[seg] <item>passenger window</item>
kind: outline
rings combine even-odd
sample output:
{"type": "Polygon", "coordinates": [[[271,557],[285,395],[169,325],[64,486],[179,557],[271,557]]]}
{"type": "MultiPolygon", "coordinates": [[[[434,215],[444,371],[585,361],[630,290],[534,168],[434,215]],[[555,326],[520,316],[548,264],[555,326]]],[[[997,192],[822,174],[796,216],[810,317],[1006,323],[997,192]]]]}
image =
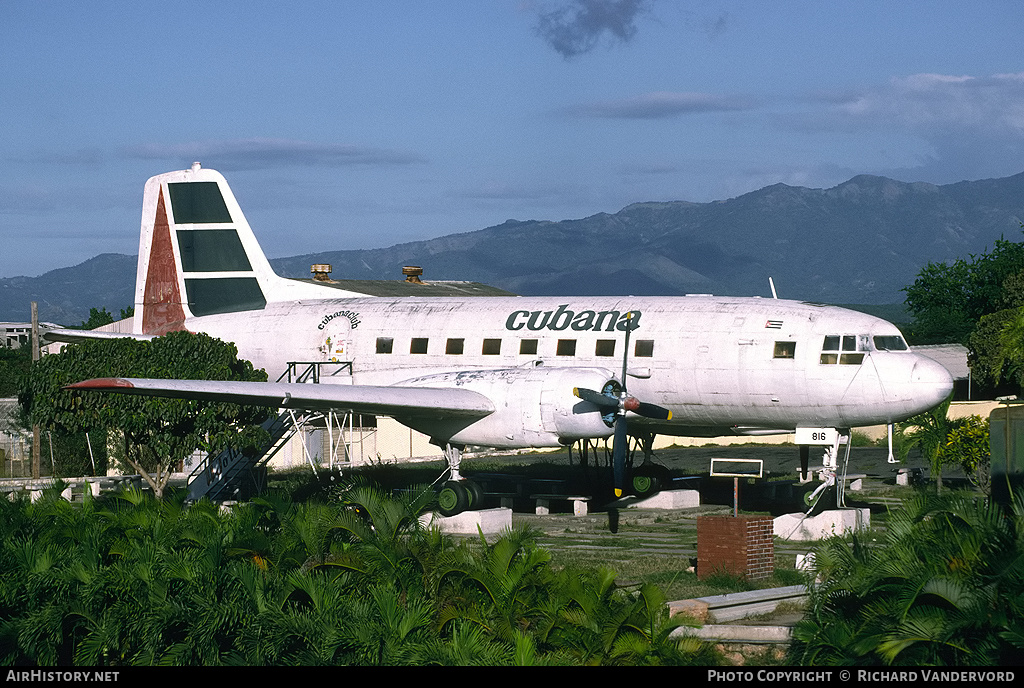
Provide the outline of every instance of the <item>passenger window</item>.
{"type": "Polygon", "coordinates": [[[410,354],[426,354],[428,347],[428,338],[412,338],[410,348],[410,354]]]}
{"type": "Polygon", "coordinates": [[[525,339],[520,341],[520,355],[536,355],[538,350],[538,340],[534,339],[525,339]]]}
{"type": "Polygon", "coordinates": [[[774,358],[787,359],[791,359],[795,358],[795,352],[796,342],[783,341],[775,342],[774,353],[774,358]]]}
{"type": "Polygon", "coordinates": [[[615,340],[597,340],[595,351],[595,355],[599,357],[612,357],[615,353],[615,340]]]}
{"type": "Polygon", "coordinates": [[[460,355],[463,354],[464,348],[464,339],[460,338],[449,338],[446,343],[446,354],[460,355]]]}
{"type": "Polygon", "coordinates": [[[387,337],[379,337],[376,341],[376,353],[381,354],[391,354],[393,350],[393,338],[387,337]]]}
{"type": "Polygon", "coordinates": [[[485,355],[500,355],[502,339],[483,339],[482,354],[485,355]]]}
{"type": "Polygon", "coordinates": [[[557,344],[556,355],[561,356],[574,356],[576,348],[576,340],[568,339],[560,339],[557,344]]]}
{"type": "Polygon", "coordinates": [[[637,340],[635,345],[634,354],[637,357],[653,357],[654,340],[637,340]]]}

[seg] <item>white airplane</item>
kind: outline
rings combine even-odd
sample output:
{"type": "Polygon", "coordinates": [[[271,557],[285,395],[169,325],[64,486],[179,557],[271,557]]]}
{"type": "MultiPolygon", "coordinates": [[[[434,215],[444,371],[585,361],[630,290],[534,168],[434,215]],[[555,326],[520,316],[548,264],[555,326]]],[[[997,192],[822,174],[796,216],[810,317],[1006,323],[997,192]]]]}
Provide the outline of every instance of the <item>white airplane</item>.
{"type": "MultiPolygon", "coordinates": [[[[136,379],[90,380],[74,386],[80,389],[207,399],[223,399],[287,409],[315,410],[336,409],[392,417],[444,447],[451,474],[442,497],[451,513],[473,502],[473,488],[459,473],[461,450],[468,445],[496,448],[560,447],[582,439],[613,438],[616,495],[627,485],[624,457],[627,434],[690,436],[756,435],[798,432],[798,442],[838,446],[838,436],[854,427],[897,422],[935,407],[952,393],[952,377],[939,363],[909,350],[896,326],[875,317],[836,307],[788,300],[697,295],[670,297],[371,296],[356,289],[363,283],[286,279],[274,274],[223,175],[194,163],[191,169],[154,176],[145,186],[135,303],[135,337],[149,337],[183,329],[234,342],[240,354],[275,379],[294,362],[341,362],[341,374],[321,377],[320,384],[277,382],[258,383],[136,379]]],[[[75,339],[92,333],[56,331],[50,339],[75,339]]],[[[405,294],[431,293],[428,286],[407,284],[405,294]]]]}

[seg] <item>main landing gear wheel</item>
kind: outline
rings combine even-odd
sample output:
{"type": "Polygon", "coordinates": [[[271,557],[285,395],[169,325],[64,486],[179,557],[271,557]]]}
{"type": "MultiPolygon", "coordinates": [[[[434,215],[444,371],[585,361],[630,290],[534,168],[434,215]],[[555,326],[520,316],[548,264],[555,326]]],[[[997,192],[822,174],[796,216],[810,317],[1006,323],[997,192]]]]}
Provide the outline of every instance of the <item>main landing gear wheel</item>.
{"type": "Polygon", "coordinates": [[[447,481],[438,494],[438,510],[445,517],[457,515],[468,508],[470,500],[469,493],[461,481],[447,481]]]}
{"type": "Polygon", "coordinates": [[[484,493],[479,484],[471,480],[464,480],[463,484],[470,498],[469,509],[477,510],[483,508],[484,497],[484,493]]]}
{"type": "Polygon", "coordinates": [[[444,484],[438,495],[438,510],[444,517],[453,516],[469,509],[477,509],[482,506],[484,497],[483,491],[477,483],[467,480],[454,481],[450,480],[444,484]]]}
{"type": "Polygon", "coordinates": [[[649,497],[661,491],[669,482],[671,477],[667,469],[661,466],[655,465],[642,465],[633,472],[632,481],[632,491],[635,496],[643,498],[649,497]]]}

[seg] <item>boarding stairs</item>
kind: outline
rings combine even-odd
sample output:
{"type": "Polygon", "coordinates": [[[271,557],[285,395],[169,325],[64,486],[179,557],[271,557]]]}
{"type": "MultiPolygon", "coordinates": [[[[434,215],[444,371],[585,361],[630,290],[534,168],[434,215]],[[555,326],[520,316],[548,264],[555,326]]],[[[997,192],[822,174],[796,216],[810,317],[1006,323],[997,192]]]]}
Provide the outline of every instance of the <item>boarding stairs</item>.
{"type": "MultiPolygon", "coordinates": [[[[270,460],[295,434],[303,418],[288,410],[267,419],[261,426],[269,435],[268,441],[251,456],[229,447],[215,454],[211,452],[191,473],[188,480],[188,502],[196,501],[204,497],[216,502],[241,499],[262,491],[265,481],[265,466],[270,460]]],[[[324,374],[324,367],[333,365],[334,369],[328,373],[333,377],[346,371],[351,375],[351,362],[290,362],[286,371],[278,378],[277,382],[319,384],[324,374]]]]}

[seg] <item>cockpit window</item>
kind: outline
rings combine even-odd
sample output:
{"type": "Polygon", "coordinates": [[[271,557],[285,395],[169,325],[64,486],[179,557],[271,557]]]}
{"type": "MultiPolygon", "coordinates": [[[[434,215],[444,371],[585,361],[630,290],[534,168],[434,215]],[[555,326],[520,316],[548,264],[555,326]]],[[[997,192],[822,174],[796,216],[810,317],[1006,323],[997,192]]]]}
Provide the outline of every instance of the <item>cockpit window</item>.
{"type": "Polygon", "coordinates": [[[903,338],[898,335],[890,335],[888,336],[875,336],[873,339],[875,349],[881,351],[907,351],[908,347],[903,338]]]}

